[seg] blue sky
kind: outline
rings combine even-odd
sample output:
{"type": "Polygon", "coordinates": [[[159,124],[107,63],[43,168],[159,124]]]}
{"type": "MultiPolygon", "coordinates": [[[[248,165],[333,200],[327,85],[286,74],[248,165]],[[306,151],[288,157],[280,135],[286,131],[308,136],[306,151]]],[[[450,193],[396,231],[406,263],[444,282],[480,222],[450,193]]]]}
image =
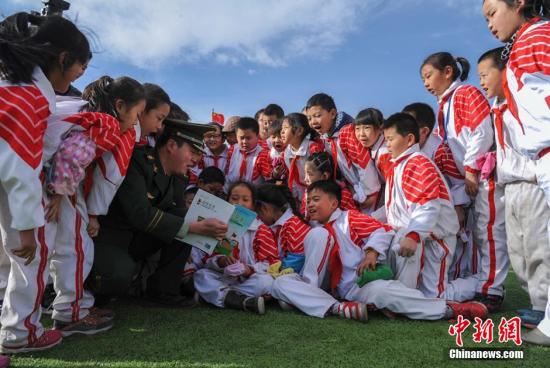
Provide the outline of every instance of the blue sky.
{"type": "MultiPolygon", "coordinates": [[[[216,0],[73,0],[68,16],[92,36],[96,53],[86,74],[74,84],[80,88],[101,75],[119,76],[128,75],[141,81],[160,84],[181,107],[196,121],[208,121],[212,108],[226,115],[252,115],[260,108],[272,102],[280,104],[288,113],[300,110],[311,95],[323,91],[333,96],[339,109],[354,115],[364,107],[378,107],[386,115],[396,112],[408,103],[422,101],[436,106],[435,98],[424,91],[418,70],[423,59],[434,51],[450,51],[456,56],[466,57],[473,64],[469,82],[478,85],[475,69],[478,55],[499,44],[489,33],[481,13],[481,1],[477,0],[216,0]]],[[[0,13],[5,16],[15,11],[40,9],[40,0],[1,0],[0,13]]]]}

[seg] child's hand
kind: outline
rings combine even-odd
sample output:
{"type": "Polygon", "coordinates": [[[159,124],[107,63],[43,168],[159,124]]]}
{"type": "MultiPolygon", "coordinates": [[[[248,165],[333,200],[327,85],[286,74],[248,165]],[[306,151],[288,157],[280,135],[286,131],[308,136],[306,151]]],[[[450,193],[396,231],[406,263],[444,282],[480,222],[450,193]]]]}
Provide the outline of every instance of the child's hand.
{"type": "Polygon", "coordinates": [[[220,268],[224,268],[228,266],[229,265],[236,263],[237,261],[234,257],[228,256],[220,256],[217,261],[218,265],[220,268]]]}
{"type": "Polygon", "coordinates": [[[87,227],[87,231],[90,237],[92,237],[92,238],[97,236],[100,228],[100,225],[97,216],[93,215],[89,215],[89,222],[87,227]]]}
{"type": "Polygon", "coordinates": [[[19,232],[20,242],[20,248],[12,251],[15,256],[20,257],[26,259],[25,266],[31,263],[35,257],[36,245],[34,234],[34,228],[29,230],[24,230],[19,232]]]}
{"type": "Polygon", "coordinates": [[[227,225],[220,221],[216,219],[205,219],[205,220],[194,222],[189,225],[189,233],[193,233],[207,236],[216,238],[218,240],[222,240],[227,232],[227,225]]]}
{"type": "Polygon", "coordinates": [[[249,265],[245,265],[245,271],[242,276],[246,277],[247,278],[251,276],[254,273],[254,269],[250,266],[249,265]]]}
{"type": "Polygon", "coordinates": [[[472,197],[478,196],[477,195],[479,187],[479,181],[478,174],[476,174],[466,171],[465,178],[465,190],[468,195],[472,197]]]}
{"type": "Polygon", "coordinates": [[[59,218],[60,212],[60,205],[62,197],[62,195],[54,194],[54,195],[50,197],[48,203],[45,207],[45,218],[47,222],[57,222],[59,218]]]}
{"type": "Polygon", "coordinates": [[[409,257],[413,256],[416,252],[419,243],[418,243],[414,240],[408,237],[404,237],[400,242],[400,249],[398,254],[403,257],[409,257]]]}
{"type": "Polygon", "coordinates": [[[364,272],[364,271],[368,269],[372,271],[374,271],[376,267],[378,257],[379,253],[372,249],[368,249],[366,253],[364,258],[357,268],[357,272],[358,276],[361,276],[364,272]]]}

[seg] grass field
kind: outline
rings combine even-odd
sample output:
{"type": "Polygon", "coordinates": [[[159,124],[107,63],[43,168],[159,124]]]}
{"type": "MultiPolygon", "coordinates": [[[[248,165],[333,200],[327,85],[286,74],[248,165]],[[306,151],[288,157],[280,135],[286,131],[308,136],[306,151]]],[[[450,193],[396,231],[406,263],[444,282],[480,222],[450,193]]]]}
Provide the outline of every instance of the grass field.
{"type": "MultiPolygon", "coordinates": [[[[49,351],[37,354],[12,357],[12,367],[218,367],[464,367],[550,367],[550,349],[524,345],[518,348],[513,343],[501,344],[493,342],[488,348],[505,348],[524,350],[524,359],[520,361],[453,361],[448,358],[448,349],[455,346],[453,337],[448,334],[449,322],[421,322],[402,319],[391,321],[375,313],[366,325],[331,317],[323,320],[306,316],[296,312],[283,312],[273,304],[264,317],[241,312],[205,307],[185,311],[146,308],[119,301],[111,306],[117,314],[115,329],[98,336],[75,336],[67,338],[61,345],[49,351]]],[[[520,288],[512,273],[507,281],[507,296],[504,313],[491,316],[495,324],[495,337],[498,342],[498,324],[502,315],[512,316],[515,309],[528,306],[528,297],[520,288]]],[[[465,348],[483,348],[472,341],[473,326],[464,334],[465,348]]]]}

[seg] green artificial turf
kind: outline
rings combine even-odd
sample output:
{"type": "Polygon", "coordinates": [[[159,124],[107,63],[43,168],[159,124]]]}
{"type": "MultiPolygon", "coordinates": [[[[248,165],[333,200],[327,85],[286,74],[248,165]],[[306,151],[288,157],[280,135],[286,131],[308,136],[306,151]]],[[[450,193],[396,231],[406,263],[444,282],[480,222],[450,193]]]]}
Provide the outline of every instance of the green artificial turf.
{"type": "MultiPolygon", "coordinates": [[[[454,338],[448,335],[449,321],[429,322],[400,319],[391,321],[378,314],[372,314],[367,324],[331,317],[323,319],[308,317],[297,312],[284,312],[274,305],[269,305],[266,315],[262,316],[205,306],[191,310],[170,310],[133,305],[127,301],[119,301],[111,305],[117,315],[115,327],[111,331],[95,336],[74,336],[66,338],[61,345],[45,352],[11,357],[13,367],[188,367],[437,367],[550,367],[550,348],[526,346],[516,347],[512,342],[505,344],[494,343],[484,347],[520,349],[524,351],[524,359],[520,361],[454,361],[447,358],[449,348],[455,347],[454,338]]],[[[515,309],[528,306],[528,295],[521,290],[512,272],[507,281],[507,296],[504,307],[504,313],[491,316],[495,322],[494,337],[498,342],[498,325],[501,316],[512,316],[515,309]]],[[[465,348],[484,348],[472,341],[473,326],[464,335],[465,348]]],[[[51,325],[46,317],[44,323],[51,325]]]]}

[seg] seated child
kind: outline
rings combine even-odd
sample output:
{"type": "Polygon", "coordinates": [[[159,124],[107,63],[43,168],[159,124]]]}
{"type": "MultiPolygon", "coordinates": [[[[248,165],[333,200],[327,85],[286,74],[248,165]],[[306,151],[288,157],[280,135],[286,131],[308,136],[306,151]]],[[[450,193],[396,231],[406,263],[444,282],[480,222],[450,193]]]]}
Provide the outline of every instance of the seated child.
{"type": "Polygon", "coordinates": [[[226,175],[226,187],[237,181],[248,181],[254,184],[258,184],[271,179],[272,173],[272,169],[271,160],[269,156],[269,151],[259,144],[259,127],[258,123],[254,118],[244,117],[237,122],[236,127],[238,144],[230,147],[228,155],[228,163],[226,175]]]}
{"type": "MultiPolygon", "coordinates": [[[[344,210],[359,210],[353,199],[353,196],[350,190],[346,187],[345,183],[336,180],[333,176],[333,169],[332,157],[326,152],[318,152],[320,153],[315,153],[309,156],[305,164],[305,182],[308,186],[320,180],[326,180],[335,181],[341,187],[342,198],[340,202],[340,209],[344,210]]],[[[307,219],[307,191],[302,199],[300,211],[307,219]]]]}
{"type": "Polygon", "coordinates": [[[326,243],[319,242],[305,247],[306,261],[301,275],[293,274],[282,276],[276,279],[273,285],[272,295],[281,301],[293,305],[308,315],[322,318],[330,314],[343,318],[367,322],[367,304],[373,304],[376,308],[402,314],[412,319],[436,320],[446,318],[454,318],[459,315],[469,318],[479,317],[484,318],[488,311],[482,303],[447,303],[442,299],[426,297],[418,290],[406,287],[400,281],[376,279],[359,287],[357,278],[367,270],[374,270],[378,263],[384,262],[394,234],[390,227],[375,220],[369,216],[356,211],[342,211],[338,208],[341,195],[340,187],[332,181],[317,181],[308,188],[308,208],[310,219],[319,222],[330,235],[326,243]],[[323,281],[329,279],[328,285],[323,281]]]}
{"type": "MultiPolygon", "coordinates": [[[[257,218],[234,247],[231,256],[215,255],[206,261],[206,266],[195,273],[194,277],[195,287],[200,296],[208,302],[218,307],[242,310],[261,314],[265,314],[265,305],[263,295],[270,294],[273,277],[267,273],[269,265],[278,260],[278,250],[272,231],[257,218]]],[[[229,202],[253,210],[255,203],[254,187],[246,182],[236,182],[229,189],[229,202]]]]}
{"type": "Polygon", "coordinates": [[[281,136],[283,141],[286,146],[284,153],[284,162],[288,173],[288,186],[297,200],[301,201],[304,196],[307,186],[305,182],[305,163],[308,157],[313,153],[324,151],[324,146],[315,130],[311,129],[308,124],[308,120],[306,116],[300,113],[293,113],[283,118],[281,136]]]}

